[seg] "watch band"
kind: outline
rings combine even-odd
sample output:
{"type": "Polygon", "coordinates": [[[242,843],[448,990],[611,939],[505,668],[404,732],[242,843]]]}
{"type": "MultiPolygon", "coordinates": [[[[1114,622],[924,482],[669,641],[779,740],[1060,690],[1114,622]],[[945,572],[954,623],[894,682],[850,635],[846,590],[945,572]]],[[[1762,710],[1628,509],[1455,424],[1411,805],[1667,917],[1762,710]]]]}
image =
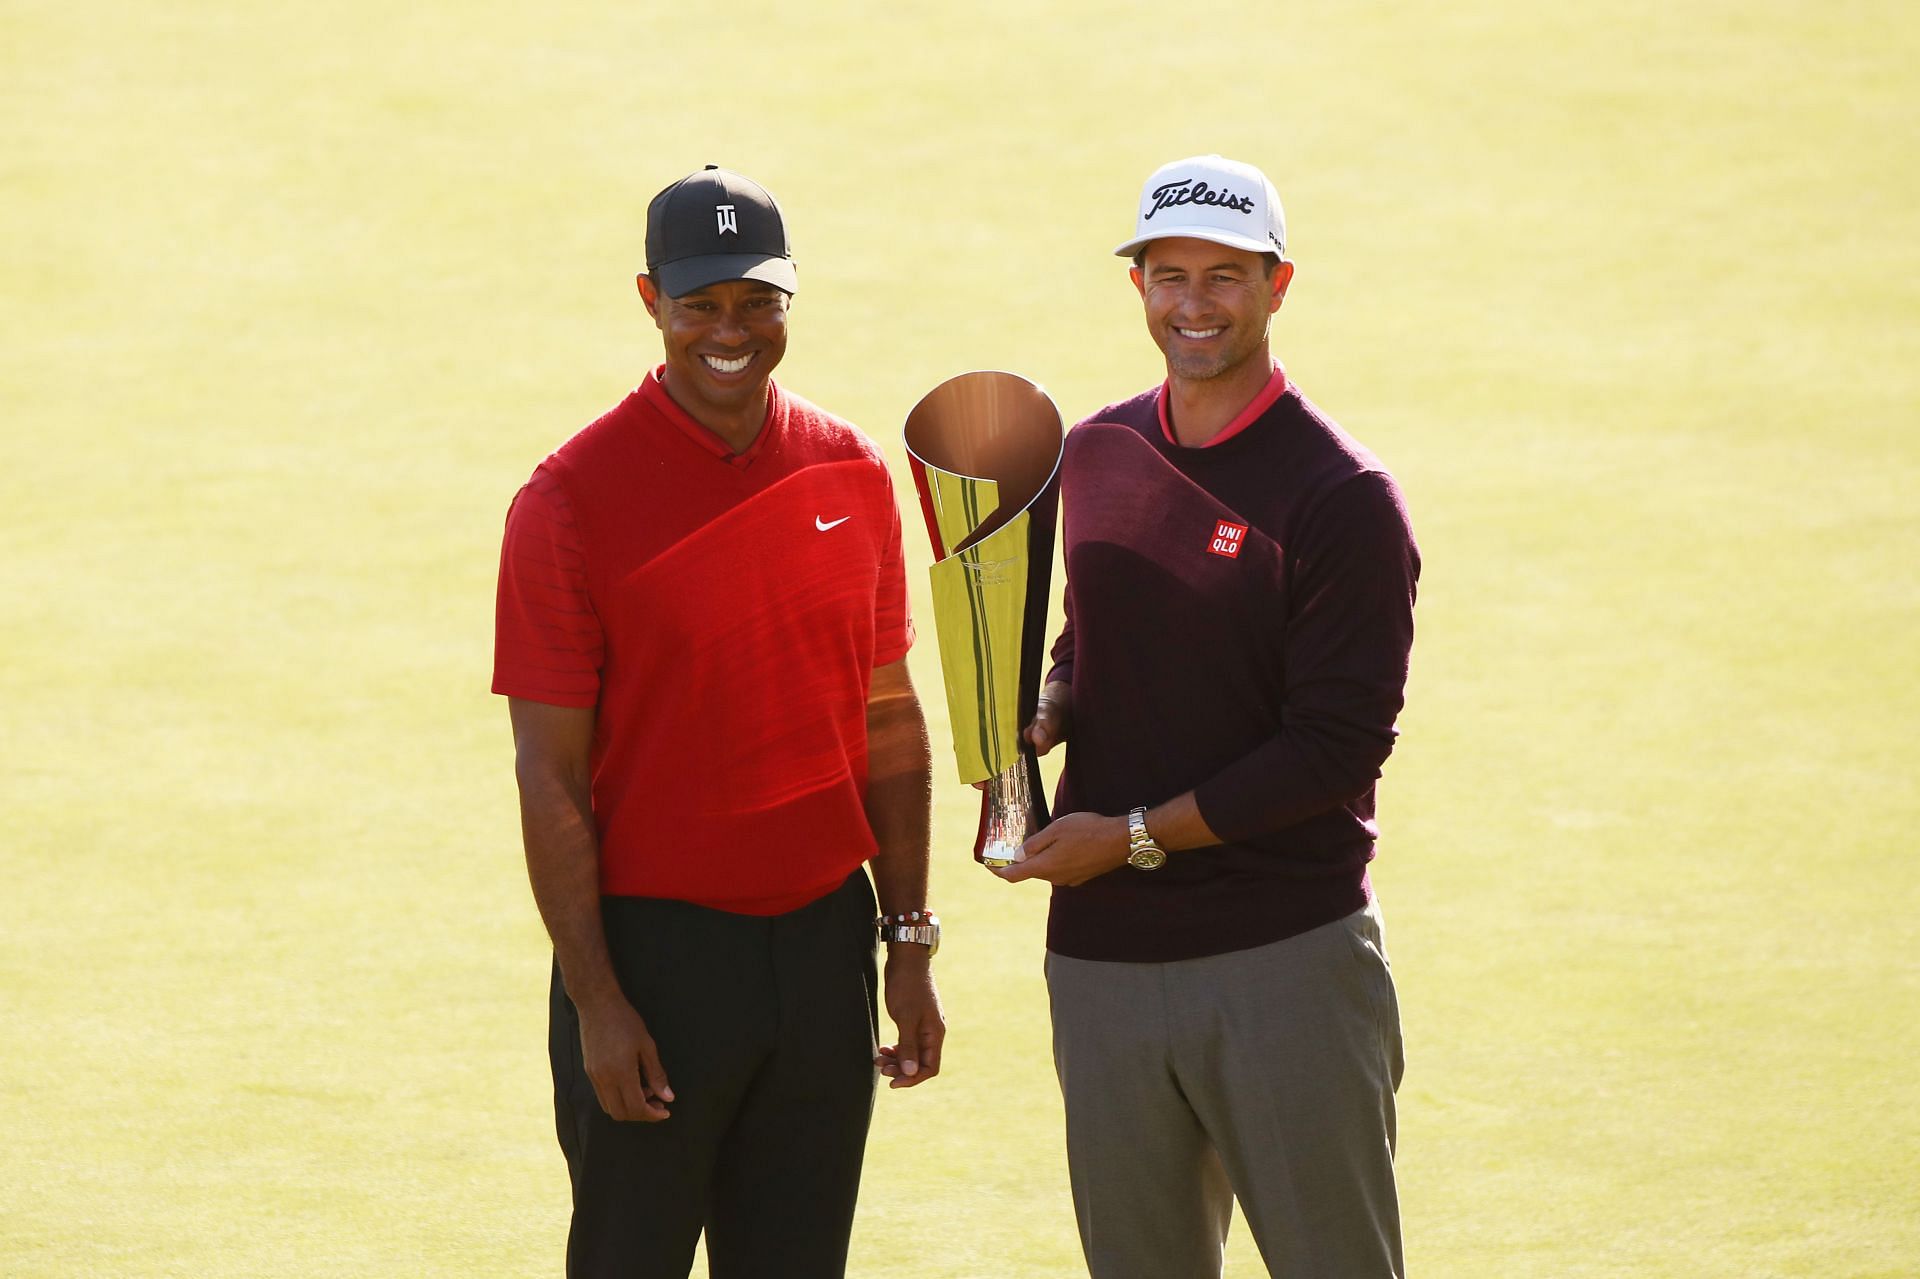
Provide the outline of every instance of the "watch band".
{"type": "Polygon", "coordinates": [[[1142,870],[1155,870],[1166,863],[1166,853],[1153,839],[1145,824],[1146,807],[1138,806],[1130,811],[1128,817],[1128,832],[1129,852],[1126,860],[1129,865],[1142,870]]]}
{"type": "Polygon", "coordinates": [[[928,946],[929,958],[938,952],[941,934],[940,922],[935,914],[928,910],[913,911],[879,916],[875,922],[878,939],[882,942],[909,942],[928,946]]]}

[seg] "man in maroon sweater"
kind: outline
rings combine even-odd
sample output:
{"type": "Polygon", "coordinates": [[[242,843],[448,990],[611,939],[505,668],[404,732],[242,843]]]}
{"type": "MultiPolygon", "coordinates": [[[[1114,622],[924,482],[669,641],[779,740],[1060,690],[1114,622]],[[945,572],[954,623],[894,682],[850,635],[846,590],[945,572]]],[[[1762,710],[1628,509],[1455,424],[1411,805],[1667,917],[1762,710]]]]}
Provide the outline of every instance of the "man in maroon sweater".
{"type": "Polygon", "coordinates": [[[1052,883],[1047,965],[1076,1215],[1094,1279],[1218,1275],[1235,1196],[1272,1274],[1350,1279],[1403,1274],[1392,1158],[1401,1051],[1398,1011],[1368,870],[1376,839],[1374,782],[1392,747],[1406,679],[1419,558],[1398,487],[1379,462],[1299,393],[1269,351],[1269,326],[1292,280],[1281,207],[1271,183],[1252,166],[1205,155],[1163,166],[1144,185],[1134,237],[1121,247],[1167,369],[1165,384],[1094,413],[1069,435],[1062,465],[1067,619],[1029,737],[1041,753],[1070,740],[1053,822],[1001,876],[1052,883]]]}

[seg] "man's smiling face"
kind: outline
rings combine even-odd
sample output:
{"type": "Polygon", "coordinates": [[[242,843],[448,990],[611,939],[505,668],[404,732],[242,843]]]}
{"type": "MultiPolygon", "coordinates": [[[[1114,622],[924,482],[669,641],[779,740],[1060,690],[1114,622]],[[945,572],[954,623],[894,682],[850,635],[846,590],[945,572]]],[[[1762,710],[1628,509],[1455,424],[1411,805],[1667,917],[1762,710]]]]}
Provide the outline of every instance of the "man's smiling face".
{"type": "Polygon", "coordinates": [[[762,404],[768,379],[785,354],[789,295],[773,285],[751,280],[722,281],[674,298],[663,295],[643,276],[642,297],[662,334],[667,383],[675,400],[697,420],[712,427],[762,404]]]}
{"type": "Polygon", "coordinates": [[[1270,271],[1266,256],[1200,239],[1171,237],[1148,242],[1141,263],[1129,273],[1142,296],[1149,333],[1166,357],[1169,376],[1187,381],[1206,381],[1242,368],[1249,359],[1269,360],[1267,340],[1270,317],[1280,308],[1293,267],[1284,260],[1270,271]]]}

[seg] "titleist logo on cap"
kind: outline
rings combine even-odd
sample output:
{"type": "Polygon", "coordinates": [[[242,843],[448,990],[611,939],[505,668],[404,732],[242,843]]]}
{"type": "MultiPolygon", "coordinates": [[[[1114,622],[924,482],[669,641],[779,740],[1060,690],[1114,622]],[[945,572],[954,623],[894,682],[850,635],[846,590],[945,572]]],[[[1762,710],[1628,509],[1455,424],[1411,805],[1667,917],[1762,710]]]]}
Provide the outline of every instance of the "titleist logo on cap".
{"type": "Polygon", "coordinates": [[[1279,198],[1270,181],[1256,167],[1212,154],[1176,160],[1155,170],[1140,187],[1134,235],[1115,250],[1117,256],[1137,258],[1152,240],[1177,237],[1210,241],[1248,252],[1284,255],[1285,224],[1279,198]]]}
{"type": "Polygon", "coordinates": [[[1249,213],[1256,207],[1253,198],[1238,196],[1224,189],[1214,190],[1206,182],[1184,179],[1159,186],[1152,191],[1154,206],[1143,215],[1143,220],[1151,220],[1154,215],[1164,209],[1193,204],[1222,207],[1234,212],[1249,213]]]}

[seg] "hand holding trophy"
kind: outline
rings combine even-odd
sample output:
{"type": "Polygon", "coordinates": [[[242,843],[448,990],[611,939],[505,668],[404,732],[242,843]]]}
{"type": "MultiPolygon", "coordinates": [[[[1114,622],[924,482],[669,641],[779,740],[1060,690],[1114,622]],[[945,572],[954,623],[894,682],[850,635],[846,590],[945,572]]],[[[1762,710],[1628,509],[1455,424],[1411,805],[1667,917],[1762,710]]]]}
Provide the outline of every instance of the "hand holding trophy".
{"type": "Polygon", "coordinates": [[[1035,753],[1020,737],[1020,727],[1034,714],[1043,660],[1063,435],[1059,411],[1040,386],[1009,372],[982,371],[950,378],[925,395],[906,419],[905,440],[936,560],[931,571],[934,618],[961,781],[988,783],[973,855],[990,868],[1019,861],[1024,841],[1049,821],[1035,753]]]}

